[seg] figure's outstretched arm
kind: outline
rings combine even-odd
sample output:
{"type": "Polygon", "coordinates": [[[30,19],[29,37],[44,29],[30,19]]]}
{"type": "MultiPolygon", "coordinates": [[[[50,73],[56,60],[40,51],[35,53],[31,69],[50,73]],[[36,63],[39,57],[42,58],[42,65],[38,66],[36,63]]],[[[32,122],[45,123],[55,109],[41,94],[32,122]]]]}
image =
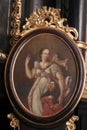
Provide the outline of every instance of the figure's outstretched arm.
{"type": "Polygon", "coordinates": [[[27,56],[25,60],[25,72],[28,78],[31,79],[32,77],[32,72],[29,65],[30,60],[30,56],[27,56]]]}

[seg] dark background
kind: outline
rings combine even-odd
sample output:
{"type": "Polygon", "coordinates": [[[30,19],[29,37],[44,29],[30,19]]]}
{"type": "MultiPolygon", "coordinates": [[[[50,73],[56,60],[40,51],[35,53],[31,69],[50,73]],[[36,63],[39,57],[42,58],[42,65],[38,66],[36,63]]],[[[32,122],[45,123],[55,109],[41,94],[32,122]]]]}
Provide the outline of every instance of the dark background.
{"type": "MultiPolygon", "coordinates": [[[[25,22],[25,17],[29,17],[29,15],[35,8],[40,7],[44,5],[62,9],[61,10],[61,17],[63,17],[67,18],[69,26],[75,27],[77,30],[79,34],[79,36],[78,40],[80,40],[86,42],[87,42],[87,35],[86,37],[87,31],[87,0],[22,0],[23,4],[22,5],[22,9],[21,24],[23,25],[25,22]]],[[[2,52],[8,54],[10,49],[10,39],[11,21],[11,13],[13,9],[12,7],[13,1],[14,0],[0,0],[0,52],[2,52]]],[[[13,112],[13,109],[9,102],[5,89],[4,80],[4,73],[5,61],[1,59],[0,60],[0,130],[9,130],[14,129],[9,126],[11,120],[7,119],[7,114],[13,112]]],[[[74,112],[74,114],[79,116],[79,120],[76,124],[77,128],[77,130],[86,130],[87,128],[87,103],[86,99],[81,99],[79,103],[74,112]]],[[[21,130],[28,130],[26,129],[34,130],[34,128],[30,127],[28,127],[22,123],[21,124],[21,130]]],[[[53,128],[51,129],[54,130],[64,130],[65,121],[62,126],[61,124],[59,127],[53,128]]],[[[85,55],[85,51],[83,48],[82,53],[84,57],[85,55]]],[[[85,60],[85,57],[84,58],[85,60]]]]}

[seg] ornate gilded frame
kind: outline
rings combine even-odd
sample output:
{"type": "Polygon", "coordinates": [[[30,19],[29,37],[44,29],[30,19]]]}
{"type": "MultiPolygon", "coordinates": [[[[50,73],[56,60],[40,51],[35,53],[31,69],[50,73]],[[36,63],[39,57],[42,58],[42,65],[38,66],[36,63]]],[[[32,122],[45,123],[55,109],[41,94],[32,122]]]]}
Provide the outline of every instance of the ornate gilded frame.
{"type": "MultiPolygon", "coordinates": [[[[21,19],[20,21],[22,10],[21,12],[22,1],[20,0],[15,0],[13,6],[14,10],[12,14],[12,19],[13,19],[11,23],[12,28],[11,33],[11,44],[12,48],[16,48],[13,46],[16,46],[18,41],[20,41],[21,38],[24,37],[35,30],[37,30],[39,28],[43,28],[43,27],[47,28],[58,29],[61,33],[61,31],[67,35],[67,37],[69,37],[72,41],[76,43],[78,37],[78,33],[76,29],[72,27],[70,27],[66,24],[65,26],[64,24],[67,20],[65,18],[61,18],[60,13],[60,9],[56,9],[49,7],[50,8],[44,7],[40,8],[42,9],[37,9],[31,14],[29,18],[26,18],[26,23],[27,24],[23,25],[23,27],[22,31],[20,31],[21,19]]],[[[74,120],[75,121],[79,119],[77,117],[73,117],[67,122],[66,123],[67,127],[66,128],[67,130],[71,129],[69,130],[75,130],[76,126],[75,128],[74,120]],[[73,127],[71,127],[71,124],[72,124],[73,127]],[[70,123],[71,121],[72,123],[70,123]]],[[[11,126],[15,128],[18,127],[19,127],[19,122],[20,121],[16,120],[17,124],[12,126],[11,124],[11,126]]],[[[11,119],[15,118],[14,117],[13,115],[12,118],[10,118],[11,119]]],[[[81,91],[83,92],[83,88],[81,91]]],[[[78,42],[77,45],[79,46],[78,42]]],[[[79,101],[80,97],[78,100],[79,101]]],[[[83,82],[82,84],[84,84],[83,82]]],[[[9,117],[8,115],[8,119],[9,117]]],[[[43,123],[42,124],[43,126],[43,123]]]]}

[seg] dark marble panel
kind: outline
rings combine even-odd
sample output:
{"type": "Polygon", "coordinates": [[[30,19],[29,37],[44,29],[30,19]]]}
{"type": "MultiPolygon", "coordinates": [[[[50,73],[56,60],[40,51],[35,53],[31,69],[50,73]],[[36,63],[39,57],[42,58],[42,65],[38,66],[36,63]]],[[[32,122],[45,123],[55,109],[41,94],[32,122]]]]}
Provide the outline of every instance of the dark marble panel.
{"type": "Polygon", "coordinates": [[[68,19],[69,25],[74,27],[78,30],[79,36],[78,40],[86,42],[85,41],[87,42],[87,0],[69,0],[69,15],[68,19]]]}
{"type": "MultiPolygon", "coordinates": [[[[9,36],[10,28],[10,13],[11,9],[10,11],[11,0],[0,0],[0,52],[8,53],[9,47],[9,42],[10,34],[9,36]]],[[[5,129],[10,130],[9,120],[7,118],[7,114],[12,111],[11,108],[11,107],[6,94],[4,82],[4,73],[5,61],[1,60],[0,61],[0,123],[1,121],[0,126],[0,130],[5,129]]]]}
{"type": "Polygon", "coordinates": [[[9,45],[9,39],[10,25],[10,18],[11,4],[11,0],[0,0],[0,49],[4,51],[2,52],[7,52],[9,45]]]}

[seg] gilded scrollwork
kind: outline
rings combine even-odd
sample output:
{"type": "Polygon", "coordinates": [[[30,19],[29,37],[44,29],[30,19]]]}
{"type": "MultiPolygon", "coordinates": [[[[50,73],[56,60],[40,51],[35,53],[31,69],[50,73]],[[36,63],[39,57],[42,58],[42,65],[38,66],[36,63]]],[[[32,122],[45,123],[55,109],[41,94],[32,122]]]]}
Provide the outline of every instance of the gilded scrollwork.
{"type": "Polygon", "coordinates": [[[6,60],[7,59],[7,55],[5,53],[1,52],[0,53],[0,59],[2,60],[6,60]]]}
{"type": "Polygon", "coordinates": [[[65,130],[76,130],[76,126],[75,121],[78,121],[79,119],[79,117],[75,115],[74,115],[66,122],[66,126],[65,130]]]}
{"type": "Polygon", "coordinates": [[[13,7],[13,11],[11,15],[12,17],[11,27],[12,25],[11,34],[11,45],[14,45],[18,39],[20,35],[20,31],[21,19],[20,21],[21,16],[21,12],[22,0],[14,0],[13,7]]]}
{"type": "Polygon", "coordinates": [[[56,28],[64,32],[66,32],[66,34],[68,34],[73,40],[77,40],[78,36],[78,33],[76,29],[72,27],[70,27],[66,24],[65,26],[64,23],[67,22],[67,19],[63,18],[61,18],[60,13],[60,9],[56,9],[51,7],[48,8],[45,6],[40,9],[36,9],[30,16],[30,17],[25,19],[26,21],[26,23],[27,24],[23,25],[23,31],[21,32],[21,36],[25,35],[25,34],[34,29],[40,27],[51,27],[56,28]]]}
{"type": "Polygon", "coordinates": [[[20,124],[19,120],[15,117],[13,113],[11,113],[7,115],[7,118],[11,120],[10,123],[10,125],[13,129],[14,127],[14,130],[17,128],[19,129],[17,130],[20,130],[20,124]]]}
{"type": "Polygon", "coordinates": [[[29,18],[26,19],[26,23],[23,27],[24,30],[33,28],[37,27],[41,26],[39,27],[44,26],[49,26],[54,25],[55,26],[56,25],[58,20],[56,19],[60,19],[60,9],[56,9],[49,7],[47,10],[47,7],[42,7],[41,9],[37,9],[31,14],[29,18]]]}
{"type": "Polygon", "coordinates": [[[80,48],[87,50],[87,42],[80,41],[76,41],[77,46],[80,48]]]}

